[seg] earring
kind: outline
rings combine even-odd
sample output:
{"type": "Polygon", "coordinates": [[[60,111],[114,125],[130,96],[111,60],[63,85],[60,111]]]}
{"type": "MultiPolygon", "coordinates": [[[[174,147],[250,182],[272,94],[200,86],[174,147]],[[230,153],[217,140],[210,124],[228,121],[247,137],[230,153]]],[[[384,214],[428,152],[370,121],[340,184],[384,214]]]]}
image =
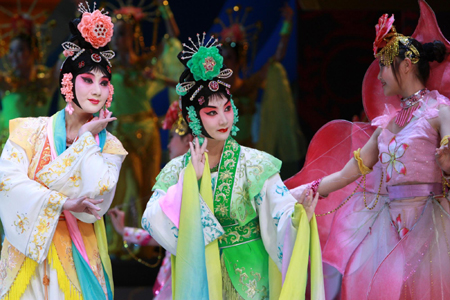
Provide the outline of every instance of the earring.
{"type": "Polygon", "coordinates": [[[110,82],[108,86],[109,88],[109,94],[107,100],[105,104],[105,107],[108,108],[111,106],[112,101],[114,92],[114,88],[112,84],[110,82]]]}

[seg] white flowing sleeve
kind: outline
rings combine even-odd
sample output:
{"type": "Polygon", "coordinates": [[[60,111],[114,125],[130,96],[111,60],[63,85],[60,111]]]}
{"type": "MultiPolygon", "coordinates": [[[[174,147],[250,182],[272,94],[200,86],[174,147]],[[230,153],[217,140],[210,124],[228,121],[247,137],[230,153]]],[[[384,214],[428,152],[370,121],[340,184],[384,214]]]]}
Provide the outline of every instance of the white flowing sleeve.
{"type": "Polygon", "coordinates": [[[66,195],[52,190],[33,180],[28,177],[29,160],[24,149],[8,139],[1,155],[0,162],[0,216],[7,240],[17,249],[28,257],[40,263],[46,258],[61,212],[63,205],[67,199],[66,195]]]}
{"type": "MultiPolygon", "coordinates": [[[[178,238],[178,229],[180,213],[182,191],[183,185],[184,171],[182,171],[176,184],[171,186],[166,192],[160,189],[156,189],[153,194],[148,203],[142,219],[142,227],[148,231],[149,233],[161,246],[174,255],[176,255],[176,251],[178,238]]],[[[199,193],[199,198],[201,213],[201,221],[203,228],[203,232],[206,246],[212,241],[224,234],[224,230],[199,193]]]]}
{"type": "MultiPolygon", "coordinates": [[[[41,182],[51,189],[56,190],[66,195],[70,198],[76,198],[84,196],[96,199],[103,199],[102,203],[98,204],[101,210],[97,213],[101,216],[105,214],[109,208],[114,196],[115,189],[119,176],[121,165],[126,155],[122,155],[102,153],[94,138],[90,132],[86,132],[70,147],[49,164],[44,167],[37,175],[41,182]]],[[[93,223],[98,220],[93,215],[86,213],[79,213],[71,212],[75,217],[80,220],[87,223],[93,223]]]]}
{"type": "Polygon", "coordinates": [[[271,258],[277,265],[281,271],[284,257],[289,260],[295,243],[298,225],[293,222],[295,206],[297,203],[296,199],[292,196],[287,188],[282,181],[278,173],[266,180],[260,193],[254,198],[258,212],[261,234],[264,245],[271,258]]]}
{"type": "Polygon", "coordinates": [[[167,193],[162,190],[156,189],[152,195],[147,205],[142,218],[141,224],[144,229],[164,248],[172,254],[176,255],[176,251],[178,236],[178,229],[175,225],[166,215],[162,210],[160,205],[159,200],[166,197],[167,193]]]}

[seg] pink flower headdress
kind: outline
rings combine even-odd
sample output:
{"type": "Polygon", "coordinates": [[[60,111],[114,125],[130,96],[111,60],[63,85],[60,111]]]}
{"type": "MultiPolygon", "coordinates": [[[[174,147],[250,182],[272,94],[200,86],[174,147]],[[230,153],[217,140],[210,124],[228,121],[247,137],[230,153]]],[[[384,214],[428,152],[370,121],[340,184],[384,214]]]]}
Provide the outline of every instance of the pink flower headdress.
{"type": "Polygon", "coordinates": [[[84,39],[92,45],[95,49],[106,46],[111,40],[113,33],[113,28],[114,26],[109,16],[107,16],[107,11],[104,15],[102,10],[95,9],[95,2],[93,12],[90,12],[90,8],[88,4],[87,10],[81,2],[79,5],[79,11],[83,14],[80,22],[77,27],[81,34],[84,39]]]}
{"type": "Polygon", "coordinates": [[[64,95],[65,100],[67,103],[65,109],[71,116],[74,110],[72,104],[74,98],[73,89],[73,81],[72,83],[73,75],[70,73],[65,73],[61,82],[62,87],[61,90],[61,94],[64,95]]]}
{"type": "Polygon", "coordinates": [[[395,20],[393,15],[389,18],[388,19],[388,14],[383,14],[379,19],[378,23],[375,27],[376,31],[376,37],[374,42],[373,45],[374,56],[376,56],[379,49],[382,49],[385,45],[386,47],[386,42],[385,38],[388,33],[392,30],[395,34],[395,28],[393,24],[395,20]]]}

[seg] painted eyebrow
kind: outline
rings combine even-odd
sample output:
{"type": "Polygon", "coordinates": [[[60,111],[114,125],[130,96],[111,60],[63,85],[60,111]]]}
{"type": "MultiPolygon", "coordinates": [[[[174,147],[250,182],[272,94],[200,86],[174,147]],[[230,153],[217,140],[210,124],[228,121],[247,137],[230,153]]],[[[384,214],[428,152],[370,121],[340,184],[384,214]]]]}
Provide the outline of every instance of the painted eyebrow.
{"type": "MultiPolygon", "coordinates": [[[[212,106],[208,105],[209,106],[205,106],[205,108],[212,108],[217,109],[217,107],[216,106],[212,106]]],[[[229,102],[230,104],[230,100],[229,100],[222,106],[226,106],[229,102]]]]}

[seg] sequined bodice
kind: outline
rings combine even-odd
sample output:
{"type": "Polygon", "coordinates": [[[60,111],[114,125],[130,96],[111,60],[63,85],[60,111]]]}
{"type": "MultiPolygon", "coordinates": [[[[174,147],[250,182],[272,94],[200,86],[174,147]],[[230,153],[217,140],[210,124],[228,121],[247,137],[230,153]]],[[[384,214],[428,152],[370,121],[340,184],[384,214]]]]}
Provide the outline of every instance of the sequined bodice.
{"type": "Polygon", "coordinates": [[[426,119],[422,117],[412,121],[402,130],[396,134],[393,133],[386,128],[383,129],[378,138],[379,158],[384,173],[387,186],[400,184],[410,182],[417,182],[426,183],[441,182],[441,171],[436,162],[435,157],[435,150],[438,146],[439,142],[439,135],[426,119]]]}

